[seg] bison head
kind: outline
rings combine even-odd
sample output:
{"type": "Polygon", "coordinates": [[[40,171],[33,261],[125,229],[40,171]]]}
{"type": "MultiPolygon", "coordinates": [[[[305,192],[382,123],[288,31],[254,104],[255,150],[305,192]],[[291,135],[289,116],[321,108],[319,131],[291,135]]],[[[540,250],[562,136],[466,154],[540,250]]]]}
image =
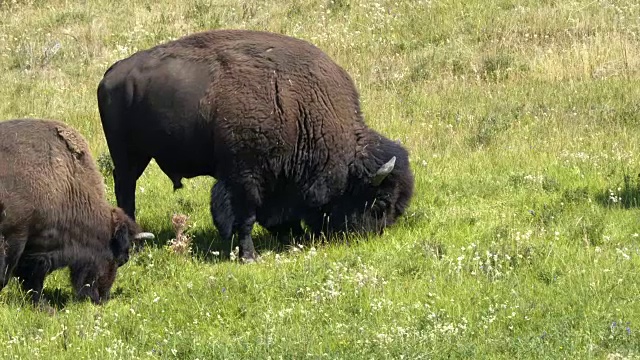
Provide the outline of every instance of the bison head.
{"type": "Polygon", "coordinates": [[[140,241],[154,238],[153,233],[142,232],[140,226],[127,215],[125,213],[121,208],[112,208],[112,236],[110,242],[110,247],[114,257],[118,266],[122,266],[128,261],[130,248],[133,241],[140,241]]]}
{"type": "Polygon", "coordinates": [[[412,197],[414,188],[414,179],[409,164],[408,153],[401,145],[382,136],[372,131],[376,139],[360,155],[359,159],[351,165],[349,182],[347,190],[328,207],[323,220],[323,230],[331,232],[337,231],[382,233],[384,228],[395,223],[398,217],[404,213],[412,197]]]}
{"type": "Polygon", "coordinates": [[[95,304],[102,304],[107,302],[110,297],[110,291],[116,277],[117,271],[119,266],[116,260],[112,259],[99,258],[88,261],[76,261],[70,265],[71,282],[76,292],[76,296],[80,299],[88,298],[95,304]]]}

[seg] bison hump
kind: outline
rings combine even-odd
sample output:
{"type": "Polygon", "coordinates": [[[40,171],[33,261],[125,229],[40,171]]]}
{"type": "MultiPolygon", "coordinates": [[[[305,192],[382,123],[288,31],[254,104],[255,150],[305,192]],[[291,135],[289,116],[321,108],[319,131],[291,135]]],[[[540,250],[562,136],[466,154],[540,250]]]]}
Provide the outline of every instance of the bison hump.
{"type": "Polygon", "coordinates": [[[82,138],[74,131],[68,128],[60,126],[57,126],[56,128],[58,136],[66,143],[67,147],[72,153],[76,158],[80,159],[84,154],[84,142],[82,138]]]}

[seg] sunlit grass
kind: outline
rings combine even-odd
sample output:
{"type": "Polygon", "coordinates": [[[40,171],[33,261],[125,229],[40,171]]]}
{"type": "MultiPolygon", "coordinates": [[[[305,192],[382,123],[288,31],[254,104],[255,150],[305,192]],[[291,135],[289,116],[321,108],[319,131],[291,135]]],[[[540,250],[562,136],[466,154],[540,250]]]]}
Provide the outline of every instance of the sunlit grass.
{"type": "Polygon", "coordinates": [[[185,1],[73,2],[69,1],[0,1],[0,118],[29,117],[57,118],[73,125],[86,137],[104,173],[110,201],[115,202],[106,145],[99,121],[95,91],[108,65],[138,50],[197,31],[212,28],[242,28],[274,31],[309,40],[327,52],[352,75],[360,91],[367,123],[409,148],[416,181],[416,195],[406,216],[382,237],[337,239],[332,243],[280,247],[257,226],[255,240],[264,261],[247,267],[229,259],[236,244],[222,244],[211,221],[208,206],[211,178],[185,180],[185,188],[174,193],[170,182],[153,162],[138,182],[138,218],[143,227],[160,235],[120,270],[111,302],[101,307],[74,301],[65,270],[52,274],[45,285],[49,299],[64,306],[53,316],[33,311],[14,281],[0,293],[0,358],[307,358],[588,358],[619,359],[640,357],[640,210],[640,159],[638,155],[640,140],[640,6],[632,1],[348,1],[185,1]],[[175,213],[189,216],[185,234],[193,240],[191,254],[175,254],[166,246],[175,235],[171,221],[175,213]]]}

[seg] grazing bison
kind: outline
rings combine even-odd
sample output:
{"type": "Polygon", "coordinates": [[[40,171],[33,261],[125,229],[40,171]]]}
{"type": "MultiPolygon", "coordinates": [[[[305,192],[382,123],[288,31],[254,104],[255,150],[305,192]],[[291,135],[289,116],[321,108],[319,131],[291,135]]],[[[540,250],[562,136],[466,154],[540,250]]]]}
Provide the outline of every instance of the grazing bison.
{"type": "Polygon", "coordinates": [[[358,93],[350,76],[318,48],[305,41],[273,33],[241,30],[215,30],[191,35],[137,53],[112,65],[106,72],[97,89],[98,104],[103,127],[114,166],[115,191],[118,203],[135,220],[135,183],[153,157],[173,183],[174,189],[180,189],[182,179],[203,175],[213,176],[219,181],[211,193],[223,196],[212,203],[212,216],[223,237],[238,235],[241,255],[245,260],[253,260],[256,256],[251,236],[252,227],[257,220],[273,231],[299,231],[301,219],[314,231],[351,230],[380,231],[404,212],[413,194],[413,179],[406,149],[366,126],[361,113],[358,93]]]}
{"type": "Polygon", "coordinates": [[[63,123],[52,120],[30,119],[17,119],[0,122],[0,257],[0,290],[4,287],[12,276],[21,278],[23,290],[32,291],[31,296],[34,305],[39,304],[46,274],[69,265],[73,287],[80,298],[88,297],[95,303],[105,302],[108,298],[118,267],[128,262],[130,244],[134,238],[150,238],[152,234],[142,233],[138,225],[119,208],[113,208],[106,199],[105,186],[101,175],[98,171],[84,139],[80,134],[63,123]]]}

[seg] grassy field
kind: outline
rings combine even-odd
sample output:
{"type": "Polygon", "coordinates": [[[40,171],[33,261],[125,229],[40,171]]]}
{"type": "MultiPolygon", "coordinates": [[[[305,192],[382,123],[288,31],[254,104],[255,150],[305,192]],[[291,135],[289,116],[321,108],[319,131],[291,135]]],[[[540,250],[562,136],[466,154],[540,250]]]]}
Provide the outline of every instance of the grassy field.
{"type": "Polygon", "coordinates": [[[108,65],[136,51],[201,29],[236,28],[269,30],[307,39],[326,51],[353,76],[361,93],[367,123],[408,147],[417,188],[409,213],[382,237],[337,239],[332,243],[280,248],[256,226],[256,244],[264,261],[246,266],[233,260],[233,244],[222,244],[208,213],[210,177],[185,180],[185,188],[174,193],[170,182],[153,162],[138,182],[138,219],[144,228],[159,234],[157,241],[135,255],[119,272],[112,301],[101,307],[73,300],[66,269],[48,277],[44,290],[59,310],[54,316],[33,310],[14,280],[0,294],[0,359],[95,359],[328,358],[333,359],[502,358],[640,359],[640,5],[631,0],[564,1],[552,0],[433,0],[393,1],[321,0],[244,2],[239,0],[131,1],[0,0],[0,118],[39,117],[65,120],[83,133],[102,167],[111,202],[115,203],[107,150],[97,111],[96,87],[108,65]],[[174,213],[188,214],[193,246],[191,254],[176,254],[167,245],[175,235],[170,220],[174,213]]]}

